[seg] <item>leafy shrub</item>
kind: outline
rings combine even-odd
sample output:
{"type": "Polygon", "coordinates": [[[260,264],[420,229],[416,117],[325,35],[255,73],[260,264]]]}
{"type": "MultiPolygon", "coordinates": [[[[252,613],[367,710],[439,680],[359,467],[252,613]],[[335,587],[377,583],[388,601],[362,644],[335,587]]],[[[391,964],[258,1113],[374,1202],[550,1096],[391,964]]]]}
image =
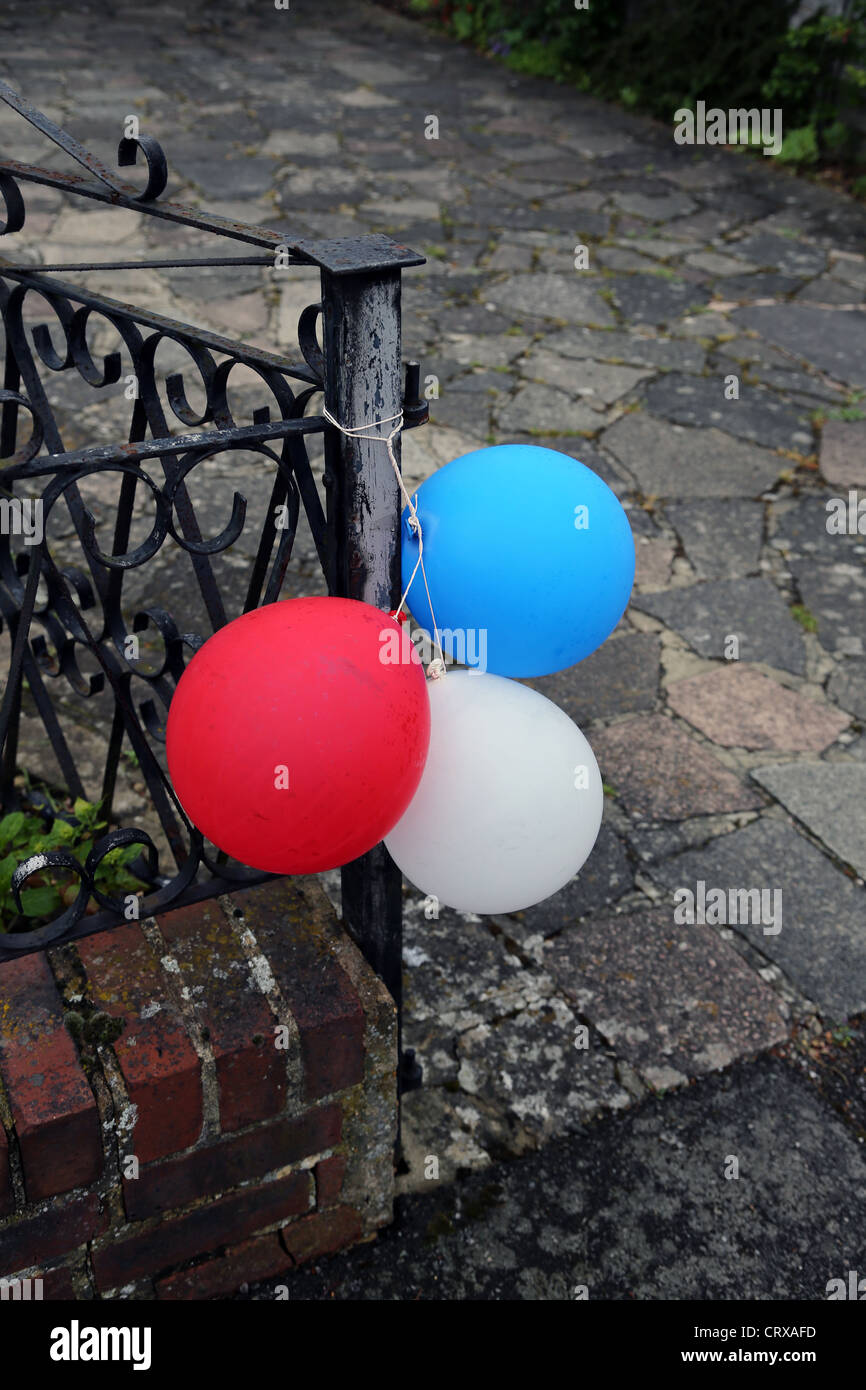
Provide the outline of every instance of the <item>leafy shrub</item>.
{"type": "MultiPolygon", "coordinates": [[[[37,885],[23,888],[20,895],[24,915],[19,917],[12,891],[12,876],[19,864],[34,855],[55,850],[66,850],[83,864],[95,843],[108,830],[100,806],[80,798],[75,800],[71,813],[57,811],[53,819],[34,811],[14,811],[0,819],[0,895],[0,931],[5,932],[23,925],[37,926],[40,920],[51,920],[76,899],[80,882],[74,871],[51,867],[38,877],[37,885]]],[[[132,845],[111,851],[98,866],[95,878],[96,886],[108,896],[137,892],[143,885],[129,870],[128,866],[141,852],[140,846],[132,845]]]]}
{"type": "Polygon", "coordinates": [[[605,99],[615,100],[669,122],[680,107],[694,109],[698,100],[723,109],[780,106],[787,133],[785,159],[797,165],[810,165],[822,157],[848,161],[855,156],[858,136],[844,118],[851,108],[863,105],[866,88],[866,0],[852,0],[843,17],[819,13],[795,29],[788,28],[798,0],[729,0],[721,23],[718,9],[701,0],[684,0],[673,7],[668,0],[643,0],[636,9],[628,0],[593,0],[587,9],[577,10],[562,0],[411,0],[411,9],[427,15],[457,38],[469,42],[523,73],[568,81],[605,99]]]}

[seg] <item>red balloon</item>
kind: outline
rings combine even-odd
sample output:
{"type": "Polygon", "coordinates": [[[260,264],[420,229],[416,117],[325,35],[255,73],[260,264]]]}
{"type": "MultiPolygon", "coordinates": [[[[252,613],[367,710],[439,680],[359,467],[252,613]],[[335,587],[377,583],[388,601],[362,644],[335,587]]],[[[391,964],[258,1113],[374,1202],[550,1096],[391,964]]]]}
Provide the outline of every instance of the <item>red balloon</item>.
{"type": "Polygon", "coordinates": [[[193,823],[217,846],[247,866],[278,873],[315,873],[348,863],[377,845],[402,817],[418,786],[427,756],[430,732],[429,703],[423,666],[406,632],[388,614],[355,599],[311,597],[276,602],[247,613],[216,632],[191,659],[170,704],[166,733],[168,767],[178,799],[193,823]]]}

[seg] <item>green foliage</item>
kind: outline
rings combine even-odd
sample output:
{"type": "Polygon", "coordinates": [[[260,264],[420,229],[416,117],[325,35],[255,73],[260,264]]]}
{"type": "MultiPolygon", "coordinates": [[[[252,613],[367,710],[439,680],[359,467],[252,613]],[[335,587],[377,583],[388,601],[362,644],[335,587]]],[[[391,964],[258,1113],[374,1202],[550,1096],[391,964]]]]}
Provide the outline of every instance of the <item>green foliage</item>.
{"type": "Polygon", "coordinates": [[[788,131],[784,136],[781,149],[777,157],[782,163],[786,163],[799,167],[805,167],[817,163],[819,155],[816,128],[814,123],[788,131]]]}
{"type": "Polygon", "coordinates": [[[817,620],[811,612],[803,605],[796,604],[791,607],[791,616],[807,631],[812,632],[816,632],[818,628],[817,620]]]}
{"type": "Polygon", "coordinates": [[[718,9],[702,0],[686,0],[672,7],[668,0],[646,0],[626,23],[628,0],[594,0],[583,10],[561,0],[410,0],[413,11],[427,15],[455,37],[472,44],[523,73],[569,81],[581,89],[669,122],[680,108],[695,110],[697,101],[723,108],[781,107],[785,134],[783,161],[804,168],[828,158],[847,163],[854,155],[857,135],[844,119],[847,110],[866,99],[866,0],[855,0],[845,17],[817,13],[794,30],[789,27],[797,0],[729,0],[721,21],[718,9]]]}
{"type": "MultiPolygon", "coordinates": [[[[56,814],[50,820],[36,811],[14,811],[0,820],[0,931],[6,932],[20,921],[10,883],[19,863],[35,855],[57,850],[67,851],[82,865],[107,826],[100,805],[77,798],[70,813],[56,814]]],[[[39,919],[52,919],[77,897],[79,880],[74,871],[61,867],[51,867],[27,881],[33,886],[22,889],[20,896],[24,917],[37,925],[39,919]]],[[[143,886],[127,867],[140,853],[140,847],[133,845],[111,851],[98,866],[95,878],[97,886],[108,896],[137,892],[143,886]]]]}

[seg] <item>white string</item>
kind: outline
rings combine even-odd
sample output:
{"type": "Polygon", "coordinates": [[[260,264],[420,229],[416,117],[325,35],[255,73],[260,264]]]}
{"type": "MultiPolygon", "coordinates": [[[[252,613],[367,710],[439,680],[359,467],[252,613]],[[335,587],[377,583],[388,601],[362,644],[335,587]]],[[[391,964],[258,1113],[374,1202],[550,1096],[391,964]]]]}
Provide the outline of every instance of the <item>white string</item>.
{"type": "Polygon", "coordinates": [[[429,663],[427,674],[430,679],[438,679],[446,675],[446,663],[433,608],[423,557],[423,532],[416,504],[406,489],[402,474],[393,451],[393,442],[404,426],[402,409],[398,414],[355,427],[346,427],[334,417],[327,407],[323,405],[322,412],[324,418],[344,435],[351,438],[362,438],[369,437],[366,432],[398,421],[387,437],[375,436],[378,440],[385,443],[390,461],[410,514],[408,524],[413,533],[417,535],[419,551],[417,560],[408,584],[394,613],[398,619],[420,566],[434,629],[434,637],[440,656],[429,663]]]}

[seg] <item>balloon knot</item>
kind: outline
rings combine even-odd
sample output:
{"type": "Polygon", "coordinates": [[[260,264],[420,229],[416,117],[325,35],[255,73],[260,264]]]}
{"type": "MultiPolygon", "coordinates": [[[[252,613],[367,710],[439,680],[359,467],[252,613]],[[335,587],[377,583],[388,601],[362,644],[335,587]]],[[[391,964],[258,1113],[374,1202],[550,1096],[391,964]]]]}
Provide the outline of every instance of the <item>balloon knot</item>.
{"type": "Polygon", "coordinates": [[[400,623],[405,624],[408,620],[408,613],[404,610],[390,610],[389,616],[400,623]]]}
{"type": "Polygon", "coordinates": [[[435,658],[429,664],[427,670],[428,679],[435,680],[445,677],[446,669],[444,661],[439,658],[435,658]]]}

